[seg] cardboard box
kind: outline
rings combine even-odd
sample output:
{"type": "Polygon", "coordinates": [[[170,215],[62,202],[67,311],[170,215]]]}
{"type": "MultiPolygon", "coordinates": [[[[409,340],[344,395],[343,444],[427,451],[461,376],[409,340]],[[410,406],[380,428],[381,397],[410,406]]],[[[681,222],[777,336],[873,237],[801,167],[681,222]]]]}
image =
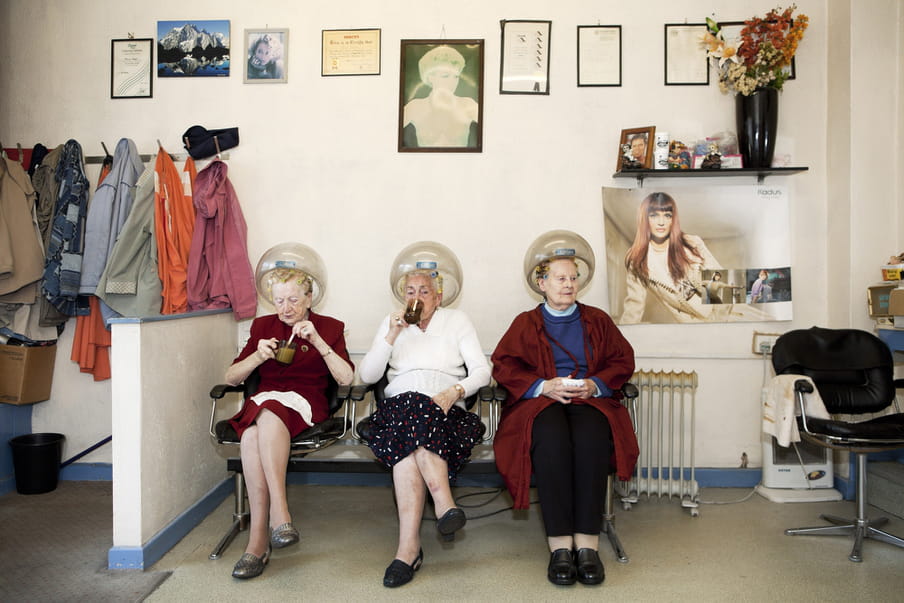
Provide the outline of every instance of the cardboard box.
{"type": "Polygon", "coordinates": [[[904,264],[897,264],[895,265],[883,265],[881,269],[882,271],[882,277],[884,281],[899,281],[904,280],[904,264]]]}
{"type": "Polygon", "coordinates": [[[897,286],[897,284],[882,284],[868,287],[868,306],[869,316],[872,318],[886,317],[891,316],[889,309],[890,294],[897,286]]]}
{"type": "Polygon", "coordinates": [[[47,346],[22,346],[0,345],[0,403],[17,404],[15,405],[29,404],[49,399],[56,353],[56,344],[47,346]]]}
{"type": "Polygon", "coordinates": [[[889,302],[888,313],[893,316],[897,316],[904,317],[904,288],[899,287],[892,289],[889,293],[889,302]]]}

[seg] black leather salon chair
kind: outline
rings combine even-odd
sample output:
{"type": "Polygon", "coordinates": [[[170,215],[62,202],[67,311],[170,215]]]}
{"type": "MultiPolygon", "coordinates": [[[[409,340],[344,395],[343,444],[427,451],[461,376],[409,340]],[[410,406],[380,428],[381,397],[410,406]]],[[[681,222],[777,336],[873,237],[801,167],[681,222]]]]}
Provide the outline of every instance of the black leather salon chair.
{"type": "Polygon", "coordinates": [[[797,408],[801,413],[798,424],[802,438],[819,446],[851,452],[856,458],[856,518],[848,519],[827,515],[819,516],[833,525],[787,529],[788,535],[854,535],[854,544],[848,559],[861,562],[863,539],[871,538],[904,548],[904,540],[877,528],[887,522],[887,518],[868,519],[866,515],[867,499],[867,454],[874,452],[904,448],[904,416],[896,406],[896,389],[904,386],[904,380],[893,379],[893,359],[889,348],[877,337],[869,332],[851,329],[829,329],[814,327],[809,329],[793,330],[779,337],[774,347],[772,360],[776,374],[800,374],[811,379],[832,419],[821,419],[806,415],[805,398],[814,392],[808,380],[796,380],[794,388],[797,408]]]}
{"type": "MultiPolygon", "coordinates": [[[[351,423],[347,406],[345,402],[349,397],[351,386],[339,386],[330,378],[327,395],[330,415],[328,419],[311,427],[292,438],[290,446],[290,460],[310,453],[330,445],[344,437],[351,423]]],[[[260,382],[259,374],[255,371],[241,384],[233,386],[225,384],[216,385],[211,390],[210,436],[219,444],[239,446],[240,442],[238,435],[227,420],[216,421],[218,403],[224,400],[227,393],[241,393],[244,399],[256,393],[260,382]]],[[[230,528],[209,556],[210,559],[218,559],[239,532],[247,529],[250,519],[250,512],[247,507],[241,457],[228,457],[227,462],[227,470],[234,472],[234,505],[233,522],[230,528]]]]}

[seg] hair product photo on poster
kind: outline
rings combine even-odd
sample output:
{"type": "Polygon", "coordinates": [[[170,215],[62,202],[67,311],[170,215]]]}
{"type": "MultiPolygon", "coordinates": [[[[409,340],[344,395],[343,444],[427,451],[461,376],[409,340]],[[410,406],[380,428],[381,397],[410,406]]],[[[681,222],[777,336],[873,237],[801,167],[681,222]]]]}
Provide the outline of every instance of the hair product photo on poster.
{"type": "Polygon", "coordinates": [[[245,72],[244,83],[287,83],[288,29],[245,29],[245,72]]]}
{"type": "Polygon", "coordinates": [[[157,77],[225,77],[230,75],[230,20],[201,20],[199,21],[157,21],[157,77]]]}
{"type": "Polygon", "coordinates": [[[789,217],[787,190],[779,187],[756,187],[706,186],[654,191],[639,189],[603,188],[603,210],[611,313],[618,324],[773,321],[792,319],[789,217]]]}
{"type": "Polygon", "coordinates": [[[398,148],[399,152],[482,152],[482,132],[484,40],[470,40],[401,40],[401,55],[398,148]]]}

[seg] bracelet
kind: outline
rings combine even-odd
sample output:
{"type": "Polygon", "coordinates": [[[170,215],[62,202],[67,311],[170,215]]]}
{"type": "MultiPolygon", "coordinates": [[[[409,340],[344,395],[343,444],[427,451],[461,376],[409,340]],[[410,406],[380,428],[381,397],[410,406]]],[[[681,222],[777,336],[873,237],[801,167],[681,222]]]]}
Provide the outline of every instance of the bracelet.
{"type": "Polygon", "coordinates": [[[332,348],[329,348],[327,353],[321,355],[324,359],[334,352],[333,351],[332,348]]]}
{"type": "Polygon", "coordinates": [[[458,398],[456,399],[463,399],[465,396],[465,392],[466,394],[464,387],[460,384],[455,384],[454,387],[458,393],[458,398]]]}

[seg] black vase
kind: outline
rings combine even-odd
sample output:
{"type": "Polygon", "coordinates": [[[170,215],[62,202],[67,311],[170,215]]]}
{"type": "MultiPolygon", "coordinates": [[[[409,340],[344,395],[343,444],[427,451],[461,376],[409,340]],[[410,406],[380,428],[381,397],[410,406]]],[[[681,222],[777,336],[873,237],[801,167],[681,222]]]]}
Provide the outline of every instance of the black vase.
{"type": "Polygon", "coordinates": [[[744,96],[739,93],[736,97],[736,115],[739,146],[740,152],[743,158],[743,168],[767,168],[771,166],[774,153],[778,114],[778,90],[770,87],[756,89],[750,96],[744,96]]]}

